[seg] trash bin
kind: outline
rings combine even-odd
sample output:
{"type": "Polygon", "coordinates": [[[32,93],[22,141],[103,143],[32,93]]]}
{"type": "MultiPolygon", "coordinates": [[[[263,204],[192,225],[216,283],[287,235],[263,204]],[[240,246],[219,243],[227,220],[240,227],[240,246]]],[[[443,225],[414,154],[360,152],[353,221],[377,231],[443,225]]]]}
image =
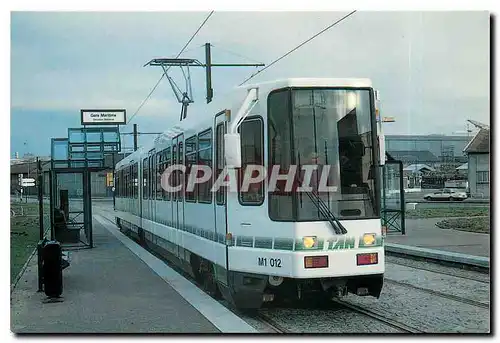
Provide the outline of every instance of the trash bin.
{"type": "Polygon", "coordinates": [[[63,287],[62,282],[62,250],[59,242],[55,241],[48,241],[43,247],[43,253],[42,251],[43,261],[42,260],[43,268],[43,281],[45,294],[50,297],[57,297],[61,296],[63,287]]]}

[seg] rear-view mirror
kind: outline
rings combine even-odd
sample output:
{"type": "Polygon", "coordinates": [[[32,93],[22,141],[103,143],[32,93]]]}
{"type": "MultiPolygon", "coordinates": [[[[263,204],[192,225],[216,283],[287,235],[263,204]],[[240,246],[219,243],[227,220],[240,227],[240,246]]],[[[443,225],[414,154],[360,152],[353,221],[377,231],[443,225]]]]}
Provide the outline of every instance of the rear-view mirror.
{"type": "Polygon", "coordinates": [[[224,135],[224,148],[225,154],[226,166],[230,168],[241,168],[241,145],[240,140],[241,142],[240,134],[236,133],[232,134],[233,133],[228,133],[224,135]]]}
{"type": "Polygon", "coordinates": [[[386,157],[385,140],[385,136],[383,135],[379,135],[378,137],[379,149],[379,153],[380,165],[383,166],[385,165],[386,157]]]}

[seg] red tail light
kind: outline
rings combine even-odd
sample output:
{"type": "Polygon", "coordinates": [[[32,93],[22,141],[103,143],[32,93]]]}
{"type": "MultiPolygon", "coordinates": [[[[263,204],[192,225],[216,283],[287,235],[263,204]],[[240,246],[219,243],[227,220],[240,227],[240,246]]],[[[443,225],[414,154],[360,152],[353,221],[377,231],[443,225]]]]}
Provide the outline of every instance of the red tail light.
{"type": "Polygon", "coordinates": [[[323,268],[328,267],[328,256],[305,256],[304,259],[304,266],[306,269],[311,268],[323,268]]]}
{"type": "Polygon", "coordinates": [[[377,264],[378,262],[378,253],[367,253],[365,254],[357,254],[357,265],[366,265],[377,264]]]}

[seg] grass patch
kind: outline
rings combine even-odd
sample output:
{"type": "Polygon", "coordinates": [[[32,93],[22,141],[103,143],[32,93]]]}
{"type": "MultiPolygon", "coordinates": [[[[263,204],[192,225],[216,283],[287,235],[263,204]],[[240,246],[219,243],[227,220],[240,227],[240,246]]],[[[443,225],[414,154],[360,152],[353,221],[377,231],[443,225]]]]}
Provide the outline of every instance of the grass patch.
{"type": "Polygon", "coordinates": [[[489,217],[480,217],[478,218],[472,218],[450,219],[446,219],[436,223],[436,226],[443,229],[451,229],[479,233],[490,233],[490,222],[489,217]]]}
{"type": "Polygon", "coordinates": [[[39,229],[38,204],[11,204],[11,209],[13,209],[16,214],[16,216],[10,218],[11,242],[11,285],[17,275],[37,244],[39,239],[39,229]],[[20,213],[24,213],[23,217],[20,213]]]}
{"type": "Polygon", "coordinates": [[[429,218],[452,217],[468,217],[485,216],[489,216],[489,207],[482,207],[460,208],[450,207],[452,208],[440,207],[435,208],[425,208],[413,210],[406,210],[406,218],[414,219],[419,218],[429,218]]]}

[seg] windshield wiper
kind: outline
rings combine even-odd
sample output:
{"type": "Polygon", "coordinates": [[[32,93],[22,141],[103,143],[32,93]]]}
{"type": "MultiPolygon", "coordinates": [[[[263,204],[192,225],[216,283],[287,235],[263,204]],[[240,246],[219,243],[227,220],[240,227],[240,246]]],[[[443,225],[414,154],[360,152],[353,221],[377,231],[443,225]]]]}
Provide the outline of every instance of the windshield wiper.
{"type": "Polygon", "coordinates": [[[327,219],[333,228],[336,234],[346,234],[347,231],[325,203],[319,196],[319,195],[313,192],[306,192],[306,193],[317,208],[320,211],[321,215],[327,219]]]}

